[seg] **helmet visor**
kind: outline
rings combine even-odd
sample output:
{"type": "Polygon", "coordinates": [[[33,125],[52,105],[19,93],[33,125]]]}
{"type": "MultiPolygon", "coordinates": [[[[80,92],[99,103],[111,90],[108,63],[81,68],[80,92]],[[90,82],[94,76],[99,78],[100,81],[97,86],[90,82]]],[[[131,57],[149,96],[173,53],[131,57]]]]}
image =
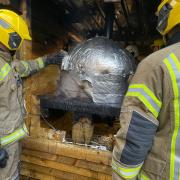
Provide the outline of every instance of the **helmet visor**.
{"type": "Polygon", "coordinates": [[[171,9],[172,11],[172,6],[168,4],[165,4],[161,9],[159,12],[158,17],[158,22],[157,29],[162,35],[163,33],[167,27],[168,23],[168,19],[171,9]]]}

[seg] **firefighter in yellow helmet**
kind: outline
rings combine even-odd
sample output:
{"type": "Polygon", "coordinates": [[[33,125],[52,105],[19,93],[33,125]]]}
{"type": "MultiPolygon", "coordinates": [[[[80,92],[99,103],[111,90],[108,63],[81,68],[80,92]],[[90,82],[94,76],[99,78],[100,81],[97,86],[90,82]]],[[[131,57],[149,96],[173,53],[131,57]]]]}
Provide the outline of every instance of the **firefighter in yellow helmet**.
{"type": "Polygon", "coordinates": [[[158,22],[157,29],[165,38],[167,45],[171,45],[172,44],[180,41],[180,0],[164,0],[159,6],[157,12],[158,18],[158,22]]]}
{"type": "Polygon", "coordinates": [[[126,179],[131,180],[180,180],[180,44],[175,29],[179,26],[180,18],[180,0],[164,0],[158,9],[159,21],[157,29],[162,33],[160,34],[168,36],[168,42],[170,39],[172,44],[146,57],[139,65],[131,81],[121,108],[120,121],[120,128],[115,137],[115,146],[113,152],[112,164],[113,174],[113,180],[122,180],[126,179]]]}
{"type": "Polygon", "coordinates": [[[25,112],[23,106],[24,102],[22,92],[22,82],[21,78],[26,77],[38,71],[46,66],[50,64],[54,64],[61,65],[62,60],[67,54],[66,52],[62,51],[53,54],[38,58],[34,60],[24,61],[12,61],[13,59],[12,55],[16,50],[20,48],[24,40],[31,40],[31,36],[30,36],[26,22],[17,14],[9,10],[1,9],[0,12],[0,180],[19,180],[19,171],[18,167],[19,161],[20,147],[19,140],[28,134],[28,131],[23,121],[24,116],[25,112]]]}

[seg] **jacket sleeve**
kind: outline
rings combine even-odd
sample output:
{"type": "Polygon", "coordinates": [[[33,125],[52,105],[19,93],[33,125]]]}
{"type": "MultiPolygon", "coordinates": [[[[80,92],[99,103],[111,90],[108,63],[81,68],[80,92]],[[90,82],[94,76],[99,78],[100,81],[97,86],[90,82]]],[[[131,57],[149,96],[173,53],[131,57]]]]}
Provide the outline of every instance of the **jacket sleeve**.
{"type": "Polygon", "coordinates": [[[22,78],[25,77],[26,77],[33,74],[37,72],[45,67],[44,59],[45,59],[44,57],[40,57],[34,60],[30,60],[24,61],[25,60],[15,61],[14,60],[13,65],[18,73],[19,73],[22,78]]]}
{"type": "Polygon", "coordinates": [[[120,117],[120,129],[117,133],[115,137],[115,146],[113,151],[112,168],[114,173],[119,176],[120,179],[133,179],[137,177],[145,159],[151,149],[153,141],[154,136],[156,133],[159,124],[158,119],[158,115],[160,111],[162,102],[162,71],[160,65],[154,66],[151,63],[151,59],[146,59],[138,66],[137,71],[134,76],[130,84],[122,105],[120,117]]]}

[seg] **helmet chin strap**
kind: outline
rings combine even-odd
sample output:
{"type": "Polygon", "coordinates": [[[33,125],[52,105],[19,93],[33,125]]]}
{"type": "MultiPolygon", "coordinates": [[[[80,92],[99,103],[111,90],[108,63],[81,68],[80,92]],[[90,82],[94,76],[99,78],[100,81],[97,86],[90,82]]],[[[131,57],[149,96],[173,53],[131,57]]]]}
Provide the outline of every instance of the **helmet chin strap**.
{"type": "Polygon", "coordinates": [[[9,51],[12,57],[15,55],[16,51],[17,50],[11,50],[9,51]]]}
{"type": "Polygon", "coordinates": [[[174,28],[169,32],[167,36],[167,40],[165,41],[167,41],[167,45],[170,45],[180,42],[180,25],[174,28]]]}

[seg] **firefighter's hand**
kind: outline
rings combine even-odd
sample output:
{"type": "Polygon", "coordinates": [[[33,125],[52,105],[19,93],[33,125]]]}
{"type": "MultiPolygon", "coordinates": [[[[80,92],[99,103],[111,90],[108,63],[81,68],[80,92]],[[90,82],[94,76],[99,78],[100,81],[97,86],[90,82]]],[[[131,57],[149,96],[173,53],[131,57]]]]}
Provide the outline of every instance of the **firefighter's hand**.
{"type": "Polygon", "coordinates": [[[7,151],[4,149],[0,149],[0,168],[5,168],[7,163],[7,161],[9,157],[7,151]]]}
{"type": "Polygon", "coordinates": [[[45,66],[52,64],[55,64],[61,66],[62,62],[63,59],[68,56],[68,53],[66,51],[62,50],[58,51],[60,52],[56,52],[52,54],[46,56],[45,61],[45,66]]]}

